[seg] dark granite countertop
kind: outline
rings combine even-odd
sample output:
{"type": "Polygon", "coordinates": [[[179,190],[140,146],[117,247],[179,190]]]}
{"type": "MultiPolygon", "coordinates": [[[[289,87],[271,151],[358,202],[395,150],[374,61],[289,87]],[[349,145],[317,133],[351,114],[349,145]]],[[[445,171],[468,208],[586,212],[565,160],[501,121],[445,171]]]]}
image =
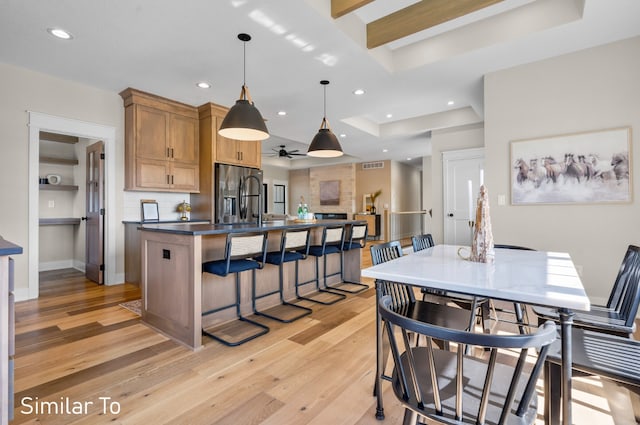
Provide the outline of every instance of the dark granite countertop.
{"type": "Polygon", "coordinates": [[[0,237],[0,256],[5,256],[9,255],[22,254],[23,250],[23,248],[8,241],[0,237]]]}
{"type": "Polygon", "coordinates": [[[320,227],[337,224],[366,223],[362,220],[319,220],[315,222],[302,222],[279,220],[263,223],[260,227],[255,223],[212,224],[195,223],[191,224],[186,224],[182,221],[181,224],[157,223],[146,223],[138,228],[145,231],[192,235],[210,235],[243,232],[280,230],[287,229],[305,227],[320,227]]]}
{"type": "MultiPolygon", "coordinates": [[[[210,223],[210,221],[208,220],[202,220],[195,219],[191,220],[184,221],[180,220],[161,220],[157,222],[149,222],[143,223],[146,224],[170,224],[174,223],[176,224],[181,223],[179,224],[200,223],[210,223]]],[[[122,223],[127,224],[143,224],[141,220],[123,220],[122,223]]]]}

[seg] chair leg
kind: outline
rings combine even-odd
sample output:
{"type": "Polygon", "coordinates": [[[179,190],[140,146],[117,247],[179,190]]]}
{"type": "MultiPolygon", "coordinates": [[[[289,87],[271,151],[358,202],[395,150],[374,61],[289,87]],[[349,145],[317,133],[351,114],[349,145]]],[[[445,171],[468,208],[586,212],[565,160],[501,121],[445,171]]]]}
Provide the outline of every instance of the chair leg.
{"type": "MultiPolygon", "coordinates": [[[[215,331],[210,332],[203,329],[202,333],[228,346],[237,346],[245,343],[269,332],[269,327],[260,323],[242,316],[240,309],[241,292],[240,277],[240,273],[235,273],[236,298],[235,303],[224,308],[232,307],[235,306],[238,320],[246,323],[259,330],[237,341],[226,339],[218,335],[224,326],[215,331]]],[[[255,269],[252,269],[252,285],[255,286],[255,269]]],[[[219,311],[220,309],[214,310],[219,311]]]]}
{"type": "Polygon", "coordinates": [[[370,288],[369,286],[360,282],[346,280],[344,276],[344,251],[340,251],[340,270],[341,282],[334,285],[328,285],[326,282],[327,277],[326,270],[326,255],[325,258],[325,286],[326,288],[340,291],[348,293],[356,294],[364,291],[370,288]],[[346,289],[350,286],[356,286],[356,289],[346,289]]]}
{"type": "Polygon", "coordinates": [[[299,275],[298,268],[298,260],[296,260],[296,280],[295,285],[297,298],[305,300],[314,302],[325,305],[330,305],[342,300],[346,298],[345,294],[336,293],[332,291],[321,288],[319,282],[319,257],[315,257],[315,278],[304,282],[299,282],[298,279],[299,275]],[[336,298],[331,299],[328,301],[321,300],[305,296],[299,294],[299,287],[314,282],[315,282],[317,291],[320,293],[327,293],[335,296],[336,298]]]}
{"type": "Polygon", "coordinates": [[[284,298],[283,289],[284,269],[284,263],[279,263],[279,289],[256,297],[256,283],[254,278],[253,285],[253,292],[252,303],[254,314],[262,316],[284,323],[290,323],[312,313],[312,309],[287,302],[284,298]],[[265,311],[259,312],[256,307],[256,300],[260,298],[275,294],[279,293],[281,305],[286,306],[292,311],[296,310],[295,315],[288,317],[283,317],[272,314],[265,311]]]}
{"type": "Polygon", "coordinates": [[[561,383],[560,381],[561,369],[559,365],[549,361],[545,361],[544,370],[544,403],[545,401],[544,411],[545,425],[555,425],[560,423],[560,390],[561,383]]]}

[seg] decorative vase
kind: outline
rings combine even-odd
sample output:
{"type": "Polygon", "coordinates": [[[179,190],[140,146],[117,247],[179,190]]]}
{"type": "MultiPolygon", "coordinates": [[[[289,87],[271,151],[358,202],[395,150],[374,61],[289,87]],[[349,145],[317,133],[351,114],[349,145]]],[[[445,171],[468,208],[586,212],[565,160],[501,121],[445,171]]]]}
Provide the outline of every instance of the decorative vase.
{"type": "Polygon", "coordinates": [[[373,204],[370,208],[370,213],[373,215],[377,214],[376,213],[376,208],[373,204]]]}
{"type": "Polygon", "coordinates": [[[472,242],[470,260],[477,262],[489,263],[493,262],[495,253],[494,248],[494,244],[492,232],[489,207],[488,192],[483,184],[480,188],[479,196],[477,201],[476,216],[472,242]]]}

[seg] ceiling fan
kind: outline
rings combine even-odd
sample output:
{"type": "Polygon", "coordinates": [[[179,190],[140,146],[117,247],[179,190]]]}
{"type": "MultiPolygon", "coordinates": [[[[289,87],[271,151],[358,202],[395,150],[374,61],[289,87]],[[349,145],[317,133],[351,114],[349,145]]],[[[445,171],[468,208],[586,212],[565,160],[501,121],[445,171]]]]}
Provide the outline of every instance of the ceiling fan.
{"type": "Polygon", "coordinates": [[[289,158],[293,158],[293,156],[306,156],[306,154],[304,153],[298,153],[300,149],[296,149],[288,151],[285,149],[286,145],[279,145],[279,149],[273,148],[272,147],[273,153],[269,153],[265,154],[270,156],[282,158],[283,157],[289,158]]]}

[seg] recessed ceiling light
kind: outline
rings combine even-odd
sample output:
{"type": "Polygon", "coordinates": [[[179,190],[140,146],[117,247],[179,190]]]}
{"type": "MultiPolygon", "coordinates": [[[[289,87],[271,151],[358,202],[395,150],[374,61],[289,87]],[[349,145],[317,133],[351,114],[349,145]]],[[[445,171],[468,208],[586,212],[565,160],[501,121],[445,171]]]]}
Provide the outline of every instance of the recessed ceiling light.
{"type": "Polygon", "coordinates": [[[386,148],[381,151],[384,153],[388,152],[388,148],[387,150],[386,148]]]}
{"type": "Polygon", "coordinates": [[[72,34],[62,29],[58,28],[48,28],[47,31],[48,32],[52,35],[56,37],[61,39],[68,40],[73,38],[72,34]]]}
{"type": "Polygon", "coordinates": [[[343,133],[339,135],[341,138],[346,138],[346,134],[343,133]]]}
{"type": "Polygon", "coordinates": [[[449,100],[447,104],[450,106],[454,105],[455,102],[453,100],[449,100]]]}
{"type": "Polygon", "coordinates": [[[408,156],[407,161],[411,161],[412,159],[413,158],[409,157],[408,156]]]}
{"type": "Polygon", "coordinates": [[[386,114],[386,118],[392,118],[393,116],[393,115],[389,113],[390,114],[386,114]]]}
{"type": "Polygon", "coordinates": [[[276,113],[280,116],[286,116],[287,114],[287,112],[285,111],[278,111],[278,113],[276,113]]]}
{"type": "Polygon", "coordinates": [[[365,90],[361,89],[357,89],[352,92],[356,95],[363,95],[365,92],[365,90]]]}
{"type": "Polygon", "coordinates": [[[203,81],[204,82],[199,82],[197,83],[197,87],[204,89],[209,89],[211,86],[211,84],[203,81]]]}

